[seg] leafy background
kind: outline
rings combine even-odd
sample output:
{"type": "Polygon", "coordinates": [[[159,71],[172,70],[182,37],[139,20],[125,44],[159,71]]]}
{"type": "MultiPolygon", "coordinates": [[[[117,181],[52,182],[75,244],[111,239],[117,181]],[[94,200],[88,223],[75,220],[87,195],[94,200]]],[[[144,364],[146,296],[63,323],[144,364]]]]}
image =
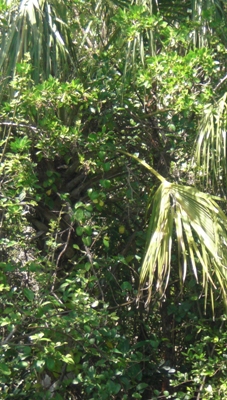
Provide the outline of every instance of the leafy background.
{"type": "Polygon", "coordinates": [[[1,333],[0,390],[2,399],[149,399],[219,399],[227,395],[226,376],[226,244],[227,240],[226,223],[226,3],[218,0],[184,1],[118,0],[16,1],[0,1],[0,149],[0,193],[0,329],[1,333]]]}

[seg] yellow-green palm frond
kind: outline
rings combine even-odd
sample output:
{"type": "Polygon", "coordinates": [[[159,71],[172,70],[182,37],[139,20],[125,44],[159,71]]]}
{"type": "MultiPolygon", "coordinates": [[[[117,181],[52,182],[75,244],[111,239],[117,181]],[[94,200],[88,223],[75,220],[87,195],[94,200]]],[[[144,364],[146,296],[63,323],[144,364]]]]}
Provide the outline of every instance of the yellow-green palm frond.
{"type": "Polygon", "coordinates": [[[227,177],[226,140],[227,114],[227,93],[225,93],[222,98],[214,104],[209,104],[204,110],[199,127],[199,132],[197,137],[194,157],[194,161],[196,165],[200,179],[204,183],[208,186],[215,187],[222,185],[227,182],[227,177]]]}
{"type": "Polygon", "coordinates": [[[179,276],[182,286],[186,278],[188,270],[191,269],[195,277],[196,281],[202,284],[205,296],[206,296],[210,286],[211,296],[214,289],[220,288],[225,301],[227,301],[227,254],[226,250],[227,236],[227,219],[223,212],[215,201],[213,197],[207,194],[203,193],[192,187],[183,186],[165,181],[161,184],[156,193],[153,202],[153,209],[149,226],[146,252],[143,263],[140,278],[140,295],[143,288],[148,289],[148,301],[150,300],[152,291],[157,291],[161,296],[164,294],[170,278],[171,270],[176,265],[172,265],[172,260],[173,250],[178,256],[173,259],[178,259],[179,276]],[[177,250],[173,248],[173,243],[177,243],[177,250]]]}

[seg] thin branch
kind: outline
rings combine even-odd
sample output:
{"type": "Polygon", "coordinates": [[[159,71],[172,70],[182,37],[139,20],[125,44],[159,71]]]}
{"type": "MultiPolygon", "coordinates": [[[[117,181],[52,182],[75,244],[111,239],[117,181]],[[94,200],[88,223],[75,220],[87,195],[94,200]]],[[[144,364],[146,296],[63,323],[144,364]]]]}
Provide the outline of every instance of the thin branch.
{"type": "Polygon", "coordinates": [[[227,73],[220,81],[216,86],[214,89],[215,92],[222,84],[227,78],[227,73]]]}
{"type": "Polygon", "coordinates": [[[7,339],[3,340],[0,344],[3,345],[8,343],[16,331],[18,327],[19,326],[15,326],[6,338],[7,339]]]}
{"type": "Polygon", "coordinates": [[[36,132],[37,132],[41,131],[37,128],[31,125],[25,124],[16,123],[5,121],[1,122],[0,123],[0,127],[1,125],[5,126],[14,127],[24,128],[28,128],[36,132]]]}
{"type": "MultiPolygon", "coordinates": [[[[17,330],[19,326],[19,325],[14,326],[13,328],[6,338],[0,342],[0,344],[1,346],[8,343],[13,336],[14,334],[17,330]]],[[[23,316],[21,320],[21,324],[20,325],[22,324],[26,318],[28,316],[23,316]]]]}
{"type": "Polygon", "coordinates": [[[56,263],[55,271],[53,275],[53,282],[51,288],[51,293],[53,294],[54,289],[56,281],[57,275],[57,273],[59,265],[60,260],[65,252],[66,252],[69,242],[73,228],[71,225],[69,229],[68,228],[68,233],[66,241],[64,246],[62,250],[58,256],[56,263]]]}
{"type": "Polygon", "coordinates": [[[89,248],[85,245],[84,244],[85,251],[86,249],[86,254],[91,265],[93,273],[95,276],[97,280],[98,286],[102,297],[102,301],[104,301],[104,294],[102,289],[97,275],[94,268],[93,263],[93,258],[89,248]]]}

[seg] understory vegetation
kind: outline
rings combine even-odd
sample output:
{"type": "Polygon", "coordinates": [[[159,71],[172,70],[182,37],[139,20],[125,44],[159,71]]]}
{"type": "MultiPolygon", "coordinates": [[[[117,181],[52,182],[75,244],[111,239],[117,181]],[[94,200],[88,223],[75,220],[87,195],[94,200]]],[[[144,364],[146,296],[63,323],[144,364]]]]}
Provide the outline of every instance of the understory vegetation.
{"type": "Polygon", "coordinates": [[[227,127],[227,6],[224,0],[10,0],[1,0],[0,6],[0,318],[0,398],[24,400],[106,400],[147,399],[202,400],[227,398],[227,219],[226,215],[227,153],[226,131],[227,127]]]}

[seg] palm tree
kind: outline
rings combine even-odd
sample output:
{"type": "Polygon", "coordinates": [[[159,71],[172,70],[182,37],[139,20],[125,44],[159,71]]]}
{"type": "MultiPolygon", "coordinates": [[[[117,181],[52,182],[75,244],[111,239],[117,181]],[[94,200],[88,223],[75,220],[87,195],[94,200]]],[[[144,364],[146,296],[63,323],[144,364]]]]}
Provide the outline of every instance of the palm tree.
{"type": "Polygon", "coordinates": [[[0,70],[4,78],[12,78],[15,74],[17,64],[22,62],[27,57],[29,57],[33,68],[32,77],[36,83],[43,79],[47,79],[51,75],[64,79],[72,70],[75,60],[74,48],[67,23],[67,16],[68,10],[65,1],[55,1],[50,3],[45,0],[38,1],[36,0],[22,0],[18,5],[15,1],[10,2],[9,6],[6,13],[6,24],[1,26],[0,53],[0,70]]]}

